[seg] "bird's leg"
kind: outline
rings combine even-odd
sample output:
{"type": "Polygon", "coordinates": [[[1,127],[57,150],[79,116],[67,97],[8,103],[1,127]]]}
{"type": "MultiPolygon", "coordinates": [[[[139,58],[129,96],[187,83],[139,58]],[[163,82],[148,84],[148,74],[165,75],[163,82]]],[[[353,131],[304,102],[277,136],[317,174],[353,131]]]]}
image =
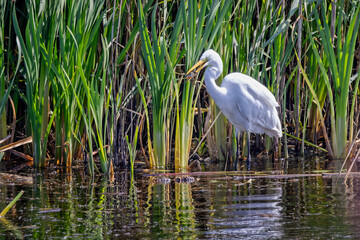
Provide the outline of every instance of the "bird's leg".
{"type": "Polygon", "coordinates": [[[250,168],[251,157],[250,150],[250,132],[247,132],[247,148],[248,152],[247,165],[247,169],[249,172],[250,168]]]}
{"type": "Polygon", "coordinates": [[[240,143],[240,135],[238,131],[236,130],[235,129],[236,140],[237,148],[236,155],[235,164],[234,168],[236,172],[237,170],[237,168],[238,160],[240,156],[239,141],[240,143]]]}
{"type": "Polygon", "coordinates": [[[278,144],[278,138],[275,137],[274,139],[273,146],[273,158],[274,160],[278,160],[279,159],[278,144]]]}

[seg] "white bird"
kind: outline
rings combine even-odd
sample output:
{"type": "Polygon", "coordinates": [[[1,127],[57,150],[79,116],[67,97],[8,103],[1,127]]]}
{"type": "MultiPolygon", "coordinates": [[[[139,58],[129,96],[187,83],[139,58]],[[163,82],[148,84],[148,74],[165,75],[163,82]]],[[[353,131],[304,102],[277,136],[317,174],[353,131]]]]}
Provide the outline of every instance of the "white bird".
{"type": "MultiPolygon", "coordinates": [[[[197,63],[188,71],[187,75],[194,71],[198,72],[203,68],[207,67],[204,74],[206,88],[212,98],[221,111],[234,126],[238,136],[238,132],[264,133],[271,137],[280,138],[282,135],[281,123],[276,109],[279,105],[274,96],[264,85],[247,75],[237,72],[228,74],[223,80],[221,86],[216,85],[216,79],[222,74],[223,68],[223,63],[218,53],[211,49],[204,52],[197,63]]],[[[248,169],[250,168],[250,134],[248,134],[248,157],[247,161],[248,169]]],[[[237,158],[235,164],[235,170],[237,163],[237,158]]],[[[239,151],[236,152],[238,156],[239,151]]]]}

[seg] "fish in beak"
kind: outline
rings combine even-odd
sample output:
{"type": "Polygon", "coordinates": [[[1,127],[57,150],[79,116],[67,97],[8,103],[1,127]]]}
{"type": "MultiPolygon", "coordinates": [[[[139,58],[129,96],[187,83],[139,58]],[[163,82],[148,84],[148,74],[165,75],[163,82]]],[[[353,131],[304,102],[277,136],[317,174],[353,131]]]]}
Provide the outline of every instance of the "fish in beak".
{"type": "Polygon", "coordinates": [[[201,71],[205,66],[206,68],[206,62],[207,64],[208,60],[201,60],[197,62],[187,73],[185,77],[187,79],[191,79],[195,77],[199,71],[201,71]]]}

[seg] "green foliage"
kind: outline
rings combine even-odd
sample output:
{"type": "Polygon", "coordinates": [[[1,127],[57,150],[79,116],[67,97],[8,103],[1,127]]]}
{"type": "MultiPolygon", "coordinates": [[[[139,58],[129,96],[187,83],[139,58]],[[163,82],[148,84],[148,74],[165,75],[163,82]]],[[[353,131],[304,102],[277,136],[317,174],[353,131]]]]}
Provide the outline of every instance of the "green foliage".
{"type": "Polygon", "coordinates": [[[14,27],[24,59],[25,67],[24,72],[27,84],[26,93],[26,102],[28,106],[28,116],[33,140],[34,166],[41,167],[46,165],[45,159],[47,140],[53,120],[55,124],[55,145],[56,158],[64,164],[71,167],[74,151],[80,146],[76,139],[82,139],[82,132],[86,129],[89,144],[90,166],[91,174],[94,170],[92,152],[93,139],[99,151],[102,172],[108,172],[108,163],[104,148],[107,129],[107,122],[101,121],[108,118],[110,97],[107,93],[110,89],[106,87],[110,83],[106,78],[106,73],[108,58],[108,44],[106,39],[100,37],[99,31],[103,18],[103,1],[79,1],[67,2],[63,1],[45,2],[27,0],[28,19],[25,35],[21,30],[17,20],[16,9],[13,9],[13,15],[14,27]],[[97,50],[101,39],[102,45],[102,53],[100,59],[97,50]],[[50,107],[52,107],[52,115],[50,118],[50,107]],[[82,108],[84,102],[86,107],[82,108]]]}
{"type": "MultiPolygon", "coordinates": [[[[185,64],[185,69],[190,69],[199,59],[203,51],[213,47],[214,40],[231,5],[231,1],[225,1],[222,6],[220,1],[202,1],[199,8],[197,6],[197,1],[188,1],[187,4],[183,0],[180,6],[180,10],[178,14],[182,14],[184,32],[185,64]],[[213,24],[205,24],[207,23],[215,23],[213,24]]],[[[191,147],[195,110],[195,105],[199,92],[189,80],[184,83],[181,99],[177,94],[177,104],[175,140],[175,171],[181,170],[180,171],[186,170],[191,147]]]]}
{"type": "MultiPolygon", "coordinates": [[[[169,120],[172,104],[171,91],[171,87],[175,77],[173,68],[177,60],[177,50],[179,47],[179,43],[177,40],[181,25],[181,19],[177,16],[173,30],[169,38],[162,32],[159,37],[156,28],[156,17],[157,4],[153,9],[151,17],[151,33],[152,39],[150,39],[146,25],[143,9],[140,1],[138,1],[139,6],[140,26],[140,32],[143,58],[149,79],[150,89],[152,100],[152,121],[153,126],[152,133],[152,147],[148,147],[154,151],[150,153],[150,159],[151,167],[164,170],[166,162],[166,157],[169,153],[169,149],[167,145],[167,138],[169,138],[169,120]]],[[[151,135],[149,131],[147,135],[151,135]]]]}
{"type": "Polygon", "coordinates": [[[24,191],[20,191],[16,197],[6,206],[0,214],[0,218],[5,217],[6,214],[19,199],[22,195],[23,195],[24,191]]]}
{"type": "Polygon", "coordinates": [[[23,122],[24,127],[16,130],[33,137],[32,152],[35,167],[46,167],[48,158],[55,158],[58,165],[72,166],[75,158],[86,156],[91,175],[98,168],[104,173],[110,173],[113,168],[113,160],[127,161],[124,149],[128,148],[132,171],[137,146],[149,160],[149,168],[162,169],[175,165],[175,171],[185,171],[194,141],[193,136],[200,140],[210,124],[214,126],[207,138],[207,149],[214,149],[212,157],[224,160],[231,155],[230,143],[236,141],[225,118],[221,116],[216,124],[211,124],[219,112],[202,87],[202,79],[193,84],[183,78],[184,74],[199,58],[205,49],[212,48],[221,54],[224,65],[224,72],[218,81],[218,85],[228,73],[236,71],[245,73],[260,81],[272,91],[279,102],[284,134],[283,144],[284,156],[288,157],[287,136],[299,136],[295,139],[305,145],[325,146],[330,157],[341,158],[347,153],[347,142],[352,142],[359,123],[358,104],[359,88],[358,49],[360,22],[360,7],[357,1],[340,1],[336,2],[318,1],[295,1],[290,2],[270,0],[258,1],[183,0],[159,2],[127,1],[64,0],[56,1],[25,0],[26,8],[14,1],[0,0],[0,140],[7,135],[10,111],[6,107],[9,97],[14,98],[18,124],[23,122]],[[197,115],[200,121],[193,121],[197,115]]]}
{"type": "MultiPolygon", "coordinates": [[[[326,7],[322,1],[320,5],[320,14],[314,3],[312,7],[318,32],[319,31],[321,43],[323,47],[324,59],[329,60],[329,66],[325,65],[321,57],[309,24],[307,24],[307,32],[309,36],[312,49],[314,53],[326,85],[330,105],[331,123],[331,133],[333,157],[338,158],[342,158],[346,156],[348,126],[348,122],[352,125],[352,120],[348,121],[348,107],[350,84],[350,80],[353,67],[355,46],[357,38],[360,20],[359,15],[360,6],[358,6],[346,20],[341,12],[344,8],[343,0],[339,8],[340,8],[336,26],[337,26],[337,42],[334,50],[334,44],[331,38],[330,28],[330,24],[327,19],[326,7]],[[331,75],[327,74],[329,69],[331,75]],[[346,31],[343,30],[345,25],[346,31]],[[330,75],[332,80],[330,82],[330,75]]],[[[350,133],[352,139],[353,132],[350,133]]],[[[317,107],[320,111],[320,106],[317,107]]]]}
{"type": "Polygon", "coordinates": [[[28,0],[26,3],[28,17],[28,21],[26,25],[25,33],[22,32],[18,24],[15,6],[14,5],[12,16],[14,27],[24,60],[25,70],[24,76],[26,80],[26,101],[28,108],[28,117],[31,131],[33,138],[33,151],[34,165],[37,167],[44,167],[46,164],[45,159],[46,153],[47,139],[52,121],[48,122],[49,112],[49,91],[50,83],[49,72],[55,50],[55,37],[57,33],[59,20],[61,9],[61,1],[57,1],[47,4],[28,0]]]}
{"type": "Polygon", "coordinates": [[[134,164],[136,156],[136,149],[138,138],[138,131],[139,129],[137,125],[135,132],[134,137],[134,138],[132,143],[129,142],[129,138],[127,134],[126,137],[126,141],[128,146],[129,156],[131,164],[130,166],[132,177],[134,173],[134,164]]]}
{"type": "Polygon", "coordinates": [[[0,97],[0,139],[2,139],[6,137],[6,115],[4,111],[6,102],[11,89],[11,86],[6,89],[5,82],[5,58],[4,31],[4,25],[6,6],[7,1],[5,0],[1,0],[0,3],[0,97]]]}

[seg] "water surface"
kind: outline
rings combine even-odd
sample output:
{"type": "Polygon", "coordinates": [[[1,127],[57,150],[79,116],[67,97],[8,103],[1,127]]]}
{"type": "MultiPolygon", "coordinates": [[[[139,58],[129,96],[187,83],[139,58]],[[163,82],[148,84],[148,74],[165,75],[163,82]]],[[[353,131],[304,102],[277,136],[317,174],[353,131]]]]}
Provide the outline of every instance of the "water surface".
{"type": "MultiPolygon", "coordinates": [[[[43,173],[32,173],[33,184],[21,185],[0,183],[0,206],[1,210],[21,190],[26,191],[17,204],[6,216],[6,220],[0,220],[0,239],[159,239],[173,239],[177,238],[202,239],[338,239],[350,238],[355,239],[360,235],[360,178],[351,176],[347,185],[336,183],[336,176],[287,177],[285,178],[271,177],[244,178],[244,174],[240,174],[221,172],[191,175],[195,181],[178,182],[175,176],[155,176],[148,172],[137,173],[133,181],[127,172],[117,172],[112,181],[98,175],[92,180],[81,170],[75,168],[67,172],[61,169],[43,173]]],[[[324,167],[327,163],[325,159],[307,161],[299,159],[284,163],[280,167],[287,170],[283,173],[305,173],[324,167]]],[[[279,169],[272,162],[257,165],[260,170],[275,170],[272,174],[280,174],[279,169]]]]}

